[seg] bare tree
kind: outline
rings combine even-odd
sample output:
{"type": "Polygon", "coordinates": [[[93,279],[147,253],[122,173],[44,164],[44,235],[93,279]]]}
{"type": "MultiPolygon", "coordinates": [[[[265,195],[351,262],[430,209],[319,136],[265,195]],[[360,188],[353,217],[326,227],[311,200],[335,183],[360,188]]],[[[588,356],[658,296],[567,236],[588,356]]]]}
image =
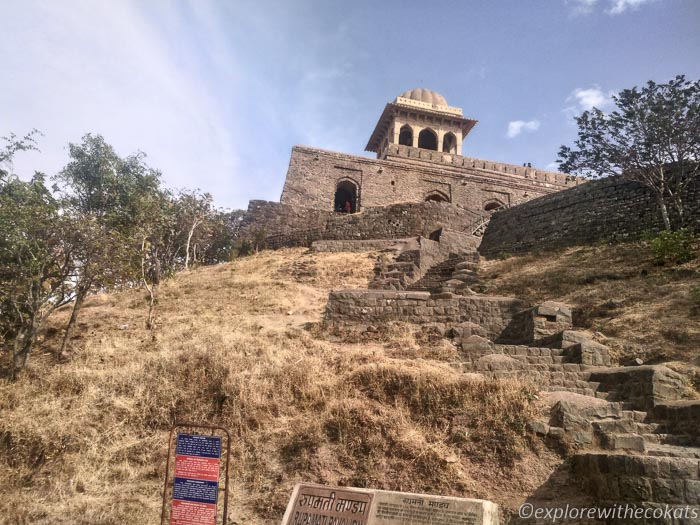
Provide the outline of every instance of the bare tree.
{"type": "Polygon", "coordinates": [[[641,88],[627,89],[612,97],[618,109],[607,114],[596,107],[575,118],[579,128],[575,148],[562,146],[559,153],[559,167],[561,171],[595,177],[618,175],[645,185],[654,193],[665,229],[673,229],[668,207],[674,209],[682,226],[684,222],[684,199],[689,186],[697,182],[700,172],[700,81],[688,81],[682,74],[665,84],[657,84],[651,81],[641,88]]]}

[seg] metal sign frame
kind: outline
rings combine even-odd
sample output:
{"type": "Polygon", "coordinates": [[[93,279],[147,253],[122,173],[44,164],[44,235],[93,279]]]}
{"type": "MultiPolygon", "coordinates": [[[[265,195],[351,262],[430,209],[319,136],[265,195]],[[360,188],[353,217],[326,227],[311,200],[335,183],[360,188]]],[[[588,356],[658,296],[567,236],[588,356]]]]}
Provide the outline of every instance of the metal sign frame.
{"type": "Polygon", "coordinates": [[[169,443],[164,482],[162,508],[160,525],[168,525],[165,523],[168,495],[168,484],[170,476],[170,469],[173,446],[173,439],[176,429],[204,429],[209,432],[201,435],[215,436],[214,431],[220,431],[224,433],[226,438],[225,480],[224,485],[223,524],[227,524],[228,516],[229,476],[229,470],[231,447],[231,440],[229,430],[221,426],[181,422],[176,422],[171,428],[169,434],[169,443]]]}

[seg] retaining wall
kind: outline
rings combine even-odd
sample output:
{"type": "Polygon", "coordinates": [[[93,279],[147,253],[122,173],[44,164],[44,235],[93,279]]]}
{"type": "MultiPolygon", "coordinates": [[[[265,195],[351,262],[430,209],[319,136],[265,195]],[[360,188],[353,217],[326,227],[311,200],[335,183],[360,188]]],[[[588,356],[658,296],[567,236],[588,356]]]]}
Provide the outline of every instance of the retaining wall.
{"type": "MultiPolygon", "coordinates": [[[[505,210],[494,213],[483,237],[479,250],[482,255],[492,257],[502,254],[520,254],[542,249],[546,250],[570,246],[592,244],[602,241],[622,241],[639,239],[646,230],[658,231],[664,228],[656,199],[649,189],[638,183],[622,180],[619,176],[593,181],[555,193],[537,198],[505,210]]],[[[688,227],[700,232],[700,184],[687,191],[685,197],[685,214],[688,227]]]]}
{"type": "Polygon", "coordinates": [[[499,342],[509,342],[516,343],[528,341],[531,337],[528,320],[530,312],[524,302],[514,298],[482,296],[459,296],[448,293],[432,295],[428,292],[395,291],[383,290],[343,290],[330,292],[324,318],[326,323],[345,325],[368,325],[393,321],[399,321],[418,324],[433,323],[454,324],[469,322],[477,324],[485,330],[489,339],[499,342]]]}

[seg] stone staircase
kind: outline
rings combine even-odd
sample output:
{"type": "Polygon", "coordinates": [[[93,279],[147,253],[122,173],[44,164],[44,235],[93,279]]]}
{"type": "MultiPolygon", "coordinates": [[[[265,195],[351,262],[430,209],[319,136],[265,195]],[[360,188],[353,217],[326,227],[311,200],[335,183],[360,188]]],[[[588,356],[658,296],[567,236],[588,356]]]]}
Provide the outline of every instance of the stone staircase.
{"type": "Polygon", "coordinates": [[[530,347],[522,345],[494,345],[492,353],[478,357],[473,356],[469,361],[452,363],[452,366],[465,372],[477,372],[493,378],[502,379],[511,378],[530,381],[539,386],[542,391],[565,391],[605,399],[610,394],[598,390],[600,383],[590,380],[590,372],[591,366],[583,364],[573,356],[566,349],[542,347],[530,347]]]}
{"type": "Polygon", "coordinates": [[[440,293],[444,283],[451,279],[458,265],[465,262],[470,262],[474,257],[464,256],[452,256],[447,259],[430,268],[423,277],[408,286],[406,290],[413,291],[426,291],[432,293],[440,293]]]}
{"type": "MultiPolygon", "coordinates": [[[[681,376],[663,365],[614,367],[608,349],[588,333],[574,330],[572,308],[560,303],[548,302],[532,307],[517,299],[483,295],[489,287],[478,278],[478,253],[450,254],[445,250],[432,266],[420,263],[424,254],[406,250],[398,258],[378,271],[383,288],[404,291],[365,297],[358,291],[330,293],[326,316],[329,322],[367,324],[390,320],[413,323],[430,336],[451,338],[461,357],[450,365],[460,371],[492,378],[527,380],[538,387],[541,416],[530,422],[530,429],[546,442],[567,451],[567,460],[528,501],[542,507],[563,507],[573,502],[604,507],[624,503],[646,508],[655,508],[667,504],[676,507],[691,505],[700,510],[700,401],[681,400],[685,388],[681,376]]],[[[644,523],[681,524],[700,521],[658,520],[644,523]]],[[[610,521],[569,521],[578,524],[606,524],[610,521]]],[[[506,523],[541,523],[517,520],[506,523]]],[[[622,520],[614,523],[642,523],[622,520]]]]}

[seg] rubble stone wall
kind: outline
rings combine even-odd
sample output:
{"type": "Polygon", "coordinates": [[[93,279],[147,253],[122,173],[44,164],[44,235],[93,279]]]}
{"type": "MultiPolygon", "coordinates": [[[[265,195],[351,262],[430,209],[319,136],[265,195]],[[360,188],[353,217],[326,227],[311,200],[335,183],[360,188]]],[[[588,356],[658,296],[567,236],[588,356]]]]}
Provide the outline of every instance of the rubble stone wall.
{"type": "MultiPolygon", "coordinates": [[[[690,505],[700,511],[700,478],[699,463],[698,459],[665,457],[639,456],[616,454],[593,453],[574,455],[573,473],[582,482],[585,490],[598,501],[620,503],[645,503],[690,505]]],[[[657,523],[670,523],[660,519],[657,523]]],[[[639,523],[643,522],[630,520],[629,523],[639,523]]],[[[692,523],[692,520],[677,523],[692,523]]]]}
{"type": "Polygon", "coordinates": [[[325,314],[326,323],[343,325],[348,324],[368,325],[392,321],[399,321],[419,324],[432,323],[452,324],[466,322],[475,323],[482,327],[490,339],[500,342],[519,342],[528,340],[532,335],[528,333],[526,318],[529,313],[524,302],[514,298],[483,296],[457,296],[449,293],[431,295],[427,292],[376,290],[343,290],[330,292],[325,314]]]}
{"type": "Polygon", "coordinates": [[[250,236],[256,232],[265,237],[267,247],[272,249],[290,246],[310,246],[316,240],[362,240],[397,239],[421,235],[427,237],[433,232],[441,228],[447,228],[461,232],[468,230],[477,218],[474,213],[447,203],[432,202],[406,203],[365,209],[359,213],[347,214],[328,212],[267,201],[251,201],[240,230],[241,237],[250,236]]]}
{"type": "Polygon", "coordinates": [[[311,250],[315,252],[358,252],[381,251],[387,249],[397,243],[395,239],[377,239],[375,240],[324,240],[314,241],[311,245],[311,250]]]}
{"type": "MultiPolygon", "coordinates": [[[[554,249],[569,246],[593,244],[602,241],[621,241],[638,239],[647,230],[657,231],[663,228],[656,200],[650,190],[638,183],[622,180],[619,176],[588,182],[566,190],[540,197],[493,214],[486,230],[479,250],[482,255],[492,257],[502,254],[521,254],[536,250],[554,249]]],[[[700,184],[687,191],[685,195],[687,226],[700,232],[700,184]]]]}

